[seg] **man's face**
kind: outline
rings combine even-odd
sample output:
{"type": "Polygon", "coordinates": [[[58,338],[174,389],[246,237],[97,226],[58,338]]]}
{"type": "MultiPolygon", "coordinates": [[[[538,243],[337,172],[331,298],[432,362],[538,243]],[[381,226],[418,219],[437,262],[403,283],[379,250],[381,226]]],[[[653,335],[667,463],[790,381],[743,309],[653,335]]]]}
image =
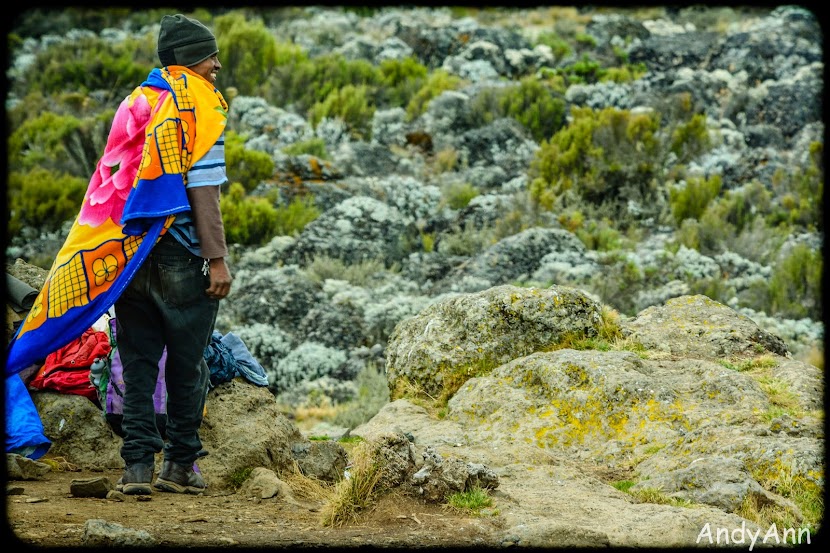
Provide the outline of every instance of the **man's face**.
{"type": "Polygon", "coordinates": [[[204,78],[211,84],[215,84],[217,73],[220,70],[222,66],[218,59],[218,53],[194,65],[188,67],[190,69],[204,78]]]}

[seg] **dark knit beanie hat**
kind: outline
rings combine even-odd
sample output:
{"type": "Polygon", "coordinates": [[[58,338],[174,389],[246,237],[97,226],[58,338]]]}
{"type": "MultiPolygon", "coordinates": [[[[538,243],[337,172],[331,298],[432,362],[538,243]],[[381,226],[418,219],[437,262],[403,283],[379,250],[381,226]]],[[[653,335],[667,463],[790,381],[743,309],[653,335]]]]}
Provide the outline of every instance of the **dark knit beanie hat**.
{"type": "Polygon", "coordinates": [[[158,55],[162,66],[174,65],[191,66],[204,60],[218,52],[218,46],[214,35],[208,28],[198,21],[188,18],[181,14],[171,15],[166,15],[162,18],[158,41],[158,55]]]}

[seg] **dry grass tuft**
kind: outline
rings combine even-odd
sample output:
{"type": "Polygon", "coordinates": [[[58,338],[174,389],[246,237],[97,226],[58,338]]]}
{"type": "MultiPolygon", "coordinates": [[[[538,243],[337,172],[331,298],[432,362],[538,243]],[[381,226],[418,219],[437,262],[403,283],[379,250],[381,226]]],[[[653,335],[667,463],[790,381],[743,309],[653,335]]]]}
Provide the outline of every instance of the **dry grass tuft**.
{"type": "Polygon", "coordinates": [[[281,475],[281,479],[286,482],[294,496],[301,499],[326,502],[331,500],[334,494],[334,486],[321,480],[304,475],[301,471],[297,462],[293,460],[293,467],[291,471],[286,474],[281,475]]]}
{"type": "Polygon", "coordinates": [[[63,457],[44,457],[38,460],[50,466],[53,471],[58,472],[76,472],[80,470],[77,466],[69,462],[63,457]]]}
{"type": "Polygon", "coordinates": [[[375,446],[370,442],[360,442],[353,451],[352,464],[345,479],[336,484],[330,499],[324,506],[322,510],[322,525],[339,527],[357,520],[361,512],[371,505],[377,492],[376,486],[381,476],[383,467],[380,459],[375,456],[375,446]]]}

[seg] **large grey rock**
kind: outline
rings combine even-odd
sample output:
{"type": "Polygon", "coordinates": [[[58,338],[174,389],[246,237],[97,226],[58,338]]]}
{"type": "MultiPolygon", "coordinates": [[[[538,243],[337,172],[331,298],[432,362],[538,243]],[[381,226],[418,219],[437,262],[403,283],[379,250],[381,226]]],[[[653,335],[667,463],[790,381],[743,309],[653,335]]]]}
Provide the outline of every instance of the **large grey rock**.
{"type": "Polygon", "coordinates": [[[40,416],[44,429],[44,434],[53,442],[48,454],[55,457],[62,457],[68,462],[81,467],[121,468],[125,465],[119,453],[122,440],[113,431],[106,421],[102,410],[86,397],[72,394],[64,394],[52,391],[31,391],[32,398],[40,416]]]}
{"type": "Polygon", "coordinates": [[[495,367],[514,358],[529,354],[556,343],[568,333],[590,336],[595,335],[601,320],[601,307],[583,292],[570,288],[555,286],[546,289],[526,288],[504,285],[473,294],[460,294],[428,306],[416,315],[398,324],[388,342],[386,372],[392,399],[399,397],[403,388],[411,383],[431,395],[452,394],[458,386],[472,376],[486,374],[495,367]]]}
{"type": "Polygon", "coordinates": [[[623,331],[633,340],[639,341],[648,349],[654,349],[678,356],[714,359],[725,359],[731,356],[746,354],[756,355],[765,351],[786,357],[788,350],[786,344],[778,337],[760,328],[749,318],[720,303],[702,295],[669,298],[663,306],[652,306],[640,312],[635,319],[623,322],[623,331]]]}
{"type": "Polygon", "coordinates": [[[316,256],[326,256],[336,258],[352,264],[367,260],[382,260],[387,263],[401,260],[403,255],[398,242],[405,226],[403,219],[397,210],[378,200],[368,197],[351,197],[335,206],[307,225],[297,239],[286,251],[286,259],[303,265],[311,261],[316,256]]]}
{"type": "Polygon", "coordinates": [[[261,467],[272,470],[278,474],[292,470],[295,459],[301,463],[301,468],[314,467],[312,476],[333,480],[346,464],[346,454],[340,445],[330,441],[325,447],[313,447],[310,441],[303,436],[294,423],[281,412],[273,395],[267,388],[256,386],[239,377],[229,382],[221,384],[209,392],[205,416],[200,434],[209,455],[200,459],[199,465],[209,486],[230,487],[233,476],[248,468],[261,467]],[[295,457],[295,450],[303,453],[295,457]]]}
{"type": "Polygon", "coordinates": [[[560,229],[534,227],[505,238],[496,243],[468,262],[460,265],[447,280],[456,280],[465,276],[471,276],[486,280],[495,285],[507,284],[512,282],[529,280],[548,259],[548,255],[557,253],[590,259],[594,254],[586,249],[584,245],[573,233],[560,229]]]}
{"type": "Polygon", "coordinates": [[[29,458],[18,454],[10,453],[6,453],[6,475],[9,481],[26,480],[36,480],[40,478],[51,470],[50,465],[29,458]]]}

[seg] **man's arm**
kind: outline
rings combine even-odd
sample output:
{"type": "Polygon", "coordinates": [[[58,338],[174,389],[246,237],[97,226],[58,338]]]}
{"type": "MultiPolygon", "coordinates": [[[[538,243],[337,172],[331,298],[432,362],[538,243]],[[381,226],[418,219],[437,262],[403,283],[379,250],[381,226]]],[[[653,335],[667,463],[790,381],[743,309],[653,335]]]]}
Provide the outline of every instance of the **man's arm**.
{"type": "Polygon", "coordinates": [[[206,291],[207,295],[212,298],[221,299],[227,296],[230,290],[232,278],[225,259],[228,254],[220,208],[219,209],[220,186],[199,186],[187,190],[196,231],[203,257],[209,260],[210,287],[206,291]]]}

